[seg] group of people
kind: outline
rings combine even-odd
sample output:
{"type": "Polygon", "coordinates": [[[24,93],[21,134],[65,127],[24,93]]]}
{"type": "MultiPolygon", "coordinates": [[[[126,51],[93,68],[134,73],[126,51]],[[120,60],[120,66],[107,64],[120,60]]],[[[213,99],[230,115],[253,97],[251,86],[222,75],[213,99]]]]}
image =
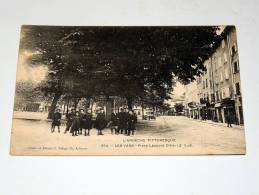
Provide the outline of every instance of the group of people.
{"type": "Polygon", "coordinates": [[[111,129],[111,134],[124,134],[130,136],[130,135],[134,135],[136,129],[135,125],[137,122],[137,115],[131,110],[124,109],[122,108],[117,114],[113,113],[111,115],[110,125],[111,129]]]}
{"type": "MultiPolygon", "coordinates": [[[[96,119],[94,120],[90,111],[88,110],[85,112],[82,108],[79,112],[74,109],[70,109],[72,110],[67,114],[66,128],[64,133],[70,133],[74,136],[82,135],[84,133],[85,136],[90,136],[90,132],[92,128],[97,129],[97,135],[104,135],[102,130],[109,126],[111,130],[111,134],[124,134],[129,136],[134,134],[136,128],[135,125],[137,121],[137,116],[132,110],[128,110],[123,108],[117,113],[112,113],[109,121],[108,122],[105,116],[104,110],[99,110],[97,114],[96,119]]],[[[53,114],[52,118],[51,133],[55,132],[55,127],[59,128],[57,129],[60,134],[61,116],[60,109],[56,109],[55,113],[53,114]]]]}

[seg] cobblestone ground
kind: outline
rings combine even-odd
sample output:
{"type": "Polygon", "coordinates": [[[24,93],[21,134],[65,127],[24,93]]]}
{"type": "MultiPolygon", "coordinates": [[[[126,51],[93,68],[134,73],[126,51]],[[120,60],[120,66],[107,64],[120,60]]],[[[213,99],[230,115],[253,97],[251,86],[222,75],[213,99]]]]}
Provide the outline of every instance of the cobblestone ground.
{"type": "MultiPolygon", "coordinates": [[[[77,137],[72,137],[71,134],[64,134],[65,124],[61,125],[61,133],[57,133],[57,129],[54,133],[50,133],[50,122],[45,120],[40,120],[40,116],[37,120],[14,119],[12,131],[12,148],[11,153],[16,154],[41,155],[86,155],[105,154],[110,155],[115,154],[127,154],[134,155],[147,154],[151,155],[168,154],[186,155],[199,154],[245,154],[245,137],[243,127],[239,127],[229,128],[220,124],[212,124],[180,116],[162,116],[153,121],[138,121],[136,135],[128,137],[123,135],[112,135],[109,129],[104,129],[104,136],[97,136],[96,129],[92,129],[90,137],[81,135],[77,137]],[[139,145],[130,147],[119,144],[130,143],[135,140],[141,144],[146,144],[145,139],[153,139],[152,138],[171,139],[175,140],[172,146],[164,149],[159,146],[155,147],[148,145],[139,145]],[[75,146],[80,148],[80,151],[75,150],[75,146]],[[42,147],[46,147],[46,150],[42,150],[42,147]]],[[[163,143],[154,143],[157,144],[165,144],[163,143]]]]}

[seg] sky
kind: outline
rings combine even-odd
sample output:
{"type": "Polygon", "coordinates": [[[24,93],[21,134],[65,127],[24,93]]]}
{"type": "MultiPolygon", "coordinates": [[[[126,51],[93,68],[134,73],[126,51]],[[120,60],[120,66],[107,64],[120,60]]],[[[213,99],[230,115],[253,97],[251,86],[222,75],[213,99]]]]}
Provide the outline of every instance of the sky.
{"type": "Polygon", "coordinates": [[[178,97],[182,96],[185,92],[185,88],[184,85],[183,85],[179,82],[177,82],[173,92],[174,96],[178,97]]]}
{"type": "Polygon", "coordinates": [[[184,95],[185,91],[185,86],[180,83],[181,82],[176,82],[176,84],[174,88],[173,92],[171,96],[171,99],[170,99],[165,102],[172,106],[174,106],[176,102],[176,100],[181,99],[180,97],[183,95],[184,95]]]}
{"type": "Polygon", "coordinates": [[[37,68],[30,67],[26,62],[28,57],[31,55],[32,55],[32,53],[25,50],[21,50],[18,57],[17,74],[17,82],[24,81],[30,81],[36,83],[41,82],[46,77],[47,71],[47,67],[43,66],[45,65],[39,66],[37,66],[37,68]]]}

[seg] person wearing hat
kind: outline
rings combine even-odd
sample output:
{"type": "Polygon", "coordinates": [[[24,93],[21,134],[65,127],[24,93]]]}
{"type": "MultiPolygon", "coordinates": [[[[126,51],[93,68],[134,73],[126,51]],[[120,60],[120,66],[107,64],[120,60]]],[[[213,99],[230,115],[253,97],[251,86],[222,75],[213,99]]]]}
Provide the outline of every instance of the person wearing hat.
{"type": "Polygon", "coordinates": [[[81,111],[79,113],[80,119],[80,123],[79,134],[82,135],[83,123],[83,118],[85,114],[85,110],[83,109],[78,110],[81,111]]]}
{"type": "Polygon", "coordinates": [[[122,120],[122,125],[123,129],[122,130],[122,135],[124,131],[125,136],[126,134],[127,136],[128,128],[129,114],[127,107],[126,110],[125,108],[123,113],[122,117],[123,115],[122,120]]]}
{"type": "Polygon", "coordinates": [[[127,118],[127,136],[130,136],[131,134],[134,135],[135,129],[135,118],[134,114],[132,110],[129,110],[127,118]]]}
{"type": "Polygon", "coordinates": [[[52,121],[51,130],[52,134],[55,130],[56,125],[58,127],[58,131],[60,134],[60,127],[61,121],[60,123],[61,117],[60,109],[57,108],[55,111],[55,112],[52,117],[52,121]]]}
{"type": "Polygon", "coordinates": [[[232,127],[232,119],[231,114],[228,110],[226,117],[227,128],[228,127],[232,127]]]}
{"type": "Polygon", "coordinates": [[[95,126],[98,132],[97,135],[103,135],[102,130],[107,126],[107,122],[105,118],[105,115],[103,110],[101,110],[97,115],[96,119],[95,126]]]}
{"type": "Polygon", "coordinates": [[[81,128],[85,130],[85,134],[83,135],[87,136],[90,136],[90,131],[92,127],[92,115],[88,109],[87,113],[84,114],[81,119],[81,128]]]}
{"type": "Polygon", "coordinates": [[[79,131],[80,127],[80,113],[77,111],[76,110],[74,118],[72,122],[71,127],[72,136],[78,136],[79,131]]]}
{"type": "MultiPolygon", "coordinates": [[[[75,110],[73,107],[69,113],[68,112],[67,119],[66,128],[64,133],[68,132],[69,131],[75,116],[75,110]]],[[[71,131],[70,131],[71,133],[73,132],[71,131]]]]}
{"type": "Polygon", "coordinates": [[[115,131],[116,135],[118,130],[116,129],[118,129],[117,125],[118,125],[117,117],[115,113],[113,111],[111,114],[110,122],[111,134],[114,134],[115,131]]]}
{"type": "Polygon", "coordinates": [[[124,109],[125,108],[121,108],[119,113],[117,114],[118,122],[118,127],[117,132],[123,134],[123,131],[127,130],[126,129],[126,113],[124,109]]]}

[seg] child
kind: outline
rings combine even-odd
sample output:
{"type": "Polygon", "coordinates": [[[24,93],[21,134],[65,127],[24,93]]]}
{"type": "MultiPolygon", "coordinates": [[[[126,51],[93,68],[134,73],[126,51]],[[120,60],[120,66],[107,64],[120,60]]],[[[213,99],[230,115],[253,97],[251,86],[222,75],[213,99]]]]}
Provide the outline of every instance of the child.
{"type": "Polygon", "coordinates": [[[61,121],[60,123],[61,118],[61,114],[59,109],[56,109],[55,113],[53,114],[52,119],[51,132],[53,133],[55,130],[56,125],[58,128],[58,133],[60,133],[60,127],[61,121]]]}
{"type": "Polygon", "coordinates": [[[75,114],[75,116],[72,123],[71,128],[72,136],[78,136],[78,133],[80,129],[80,118],[78,110],[75,114]]]}
{"type": "Polygon", "coordinates": [[[111,115],[110,126],[111,130],[111,134],[115,133],[114,132],[114,130],[116,134],[117,130],[117,117],[115,113],[112,113],[111,115]]]}
{"type": "Polygon", "coordinates": [[[90,131],[92,127],[92,117],[91,113],[87,112],[87,113],[83,115],[81,122],[81,128],[84,129],[85,129],[85,136],[90,136],[90,131]]]}
{"type": "Polygon", "coordinates": [[[105,118],[105,115],[102,109],[98,114],[96,120],[95,124],[96,128],[98,131],[97,135],[103,135],[102,130],[107,126],[107,122],[105,118]]]}

